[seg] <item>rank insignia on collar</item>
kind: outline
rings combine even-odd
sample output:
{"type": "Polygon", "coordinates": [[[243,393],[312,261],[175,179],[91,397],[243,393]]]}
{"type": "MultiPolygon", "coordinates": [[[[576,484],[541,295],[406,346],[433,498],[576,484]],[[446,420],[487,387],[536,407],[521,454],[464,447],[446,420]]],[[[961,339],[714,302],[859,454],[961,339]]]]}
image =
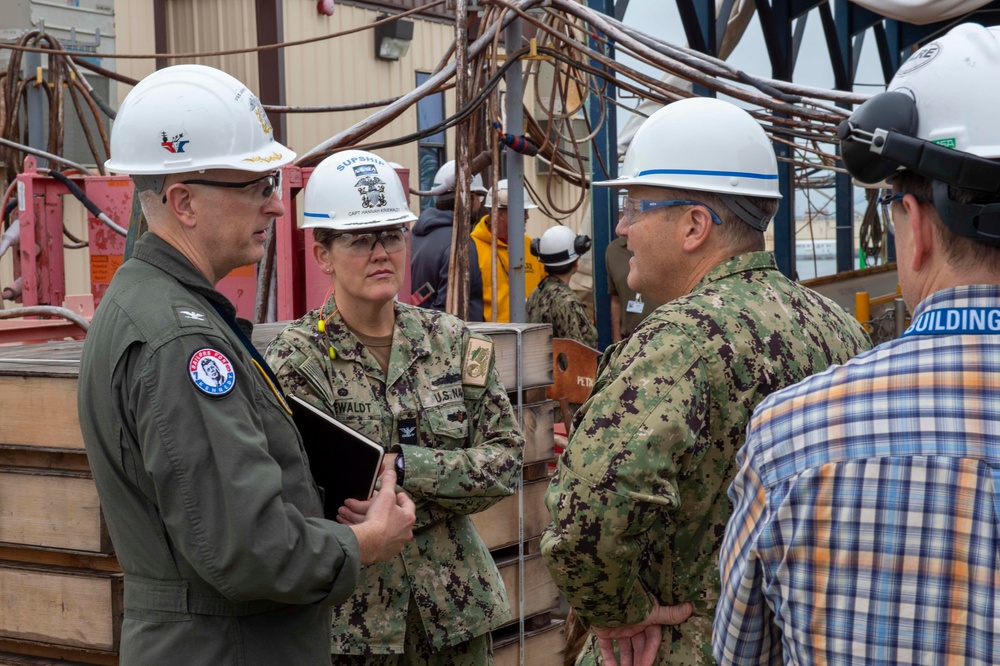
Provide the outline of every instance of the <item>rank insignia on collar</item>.
{"type": "Polygon", "coordinates": [[[222,396],[227,394],[235,387],[235,372],[231,363],[225,355],[214,349],[205,348],[197,351],[193,354],[189,362],[189,375],[192,381],[199,390],[211,396],[222,396]]]}

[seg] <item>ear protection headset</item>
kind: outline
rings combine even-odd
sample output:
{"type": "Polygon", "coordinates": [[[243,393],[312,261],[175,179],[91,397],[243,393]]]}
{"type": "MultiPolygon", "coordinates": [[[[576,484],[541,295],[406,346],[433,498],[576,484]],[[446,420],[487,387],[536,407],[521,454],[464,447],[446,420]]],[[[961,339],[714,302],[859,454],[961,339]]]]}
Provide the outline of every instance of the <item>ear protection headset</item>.
{"type": "Polygon", "coordinates": [[[933,202],[943,223],[954,232],[989,245],[1000,246],[1000,163],[916,137],[918,125],[918,110],[913,94],[904,87],[896,90],[879,94],[864,103],[838,127],[842,157],[849,173],[858,180],[867,183],[874,183],[888,178],[901,167],[932,180],[933,202]],[[962,205],[950,198],[948,185],[982,193],[981,201],[962,205]]]}
{"type": "Polygon", "coordinates": [[[572,252],[567,249],[558,249],[547,247],[548,252],[543,251],[542,244],[544,237],[532,239],[530,245],[530,252],[539,259],[542,264],[556,266],[566,264],[577,259],[592,248],[592,241],[590,237],[586,235],[575,235],[573,242],[572,252]]]}

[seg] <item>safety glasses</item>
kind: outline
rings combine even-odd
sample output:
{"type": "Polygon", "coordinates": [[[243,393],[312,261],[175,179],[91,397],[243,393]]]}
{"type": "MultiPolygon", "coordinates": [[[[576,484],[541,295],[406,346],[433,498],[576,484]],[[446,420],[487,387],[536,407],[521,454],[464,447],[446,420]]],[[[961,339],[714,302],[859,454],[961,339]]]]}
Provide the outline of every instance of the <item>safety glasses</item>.
{"type": "Polygon", "coordinates": [[[900,192],[893,192],[888,190],[884,190],[882,195],[877,198],[877,203],[880,207],[881,216],[884,224],[890,233],[895,235],[895,231],[894,222],[892,218],[892,211],[891,204],[896,201],[901,201],[904,197],[906,193],[900,192]]]}
{"type": "Polygon", "coordinates": [[[638,219],[641,214],[653,209],[670,207],[681,205],[692,205],[704,207],[710,214],[715,224],[722,224],[721,220],[712,209],[700,202],[691,200],[656,200],[636,199],[625,195],[623,205],[623,217],[626,227],[632,226],[638,219]]]}
{"type": "Polygon", "coordinates": [[[238,189],[246,189],[262,183],[267,183],[260,191],[261,196],[265,199],[269,199],[276,190],[280,190],[281,180],[281,170],[275,170],[259,178],[244,182],[239,182],[235,183],[200,179],[193,179],[180,181],[180,184],[189,185],[200,185],[225,188],[238,189]]]}
{"type": "Polygon", "coordinates": [[[376,244],[381,243],[386,252],[390,254],[401,251],[405,248],[407,231],[405,227],[386,229],[375,232],[362,233],[348,232],[337,234],[331,237],[331,241],[334,246],[356,256],[368,256],[375,248],[376,244]]]}

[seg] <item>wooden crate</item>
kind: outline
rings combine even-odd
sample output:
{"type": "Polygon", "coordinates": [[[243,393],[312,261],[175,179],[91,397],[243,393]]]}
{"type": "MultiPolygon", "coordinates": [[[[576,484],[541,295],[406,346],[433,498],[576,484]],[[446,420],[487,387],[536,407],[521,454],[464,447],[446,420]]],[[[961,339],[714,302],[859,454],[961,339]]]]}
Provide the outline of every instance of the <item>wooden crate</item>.
{"type": "Polygon", "coordinates": [[[0,543],[29,547],[60,549],[90,553],[111,554],[113,550],[101,512],[95,485],[90,475],[84,472],[45,470],[30,468],[2,467],[0,471],[0,543]]]}
{"type": "Polygon", "coordinates": [[[0,442],[8,445],[82,451],[84,447],[82,433],[77,412],[77,380],[75,376],[43,376],[1,375],[0,380],[0,413],[4,414],[0,422],[0,442]]]}
{"type": "MultiPolygon", "coordinates": [[[[482,539],[490,550],[518,543],[518,500],[516,494],[507,497],[485,511],[471,515],[472,519],[482,539]]],[[[535,481],[525,482],[523,486],[524,498],[523,539],[528,540],[540,536],[551,519],[544,504],[544,495],[549,483],[548,479],[540,479],[535,481]]]]}
{"type": "Polygon", "coordinates": [[[35,642],[111,652],[118,650],[123,612],[123,575],[5,561],[0,564],[0,638],[35,642]]]}
{"type": "MultiPolygon", "coordinates": [[[[526,554],[524,560],[524,616],[528,617],[556,609],[559,604],[559,591],[552,578],[536,545],[534,553],[526,554]]],[[[521,615],[519,581],[520,568],[515,546],[512,554],[497,558],[497,564],[503,580],[514,617],[514,623],[521,615]]]]}
{"type": "MultiPolygon", "coordinates": [[[[526,632],[524,646],[524,665],[529,666],[562,666],[564,645],[563,620],[550,618],[547,625],[526,632]]],[[[494,666],[520,666],[520,649],[518,628],[515,626],[499,630],[493,634],[494,646],[494,666]]]]}
{"type": "Polygon", "coordinates": [[[0,652],[0,666],[86,666],[92,664],[111,666],[118,666],[119,660],[117,654],[77,650],[52,646],[39,645],[0,640],[0,650],[14,650],[10,652],[4,651],[0,652]]]}

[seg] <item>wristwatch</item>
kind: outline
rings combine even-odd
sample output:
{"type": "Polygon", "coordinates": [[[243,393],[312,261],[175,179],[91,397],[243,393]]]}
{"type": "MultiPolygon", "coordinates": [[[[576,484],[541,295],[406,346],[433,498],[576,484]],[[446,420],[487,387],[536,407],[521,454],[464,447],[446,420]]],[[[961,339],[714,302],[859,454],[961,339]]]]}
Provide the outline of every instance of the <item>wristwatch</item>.
{"type": "Polygon", "coordinates": [[[404,483],[405,467],[404,459],[402,453],[399,453],[395,459],[395,470],[397,477],[396,485],[402,487],[404,483]]]}

